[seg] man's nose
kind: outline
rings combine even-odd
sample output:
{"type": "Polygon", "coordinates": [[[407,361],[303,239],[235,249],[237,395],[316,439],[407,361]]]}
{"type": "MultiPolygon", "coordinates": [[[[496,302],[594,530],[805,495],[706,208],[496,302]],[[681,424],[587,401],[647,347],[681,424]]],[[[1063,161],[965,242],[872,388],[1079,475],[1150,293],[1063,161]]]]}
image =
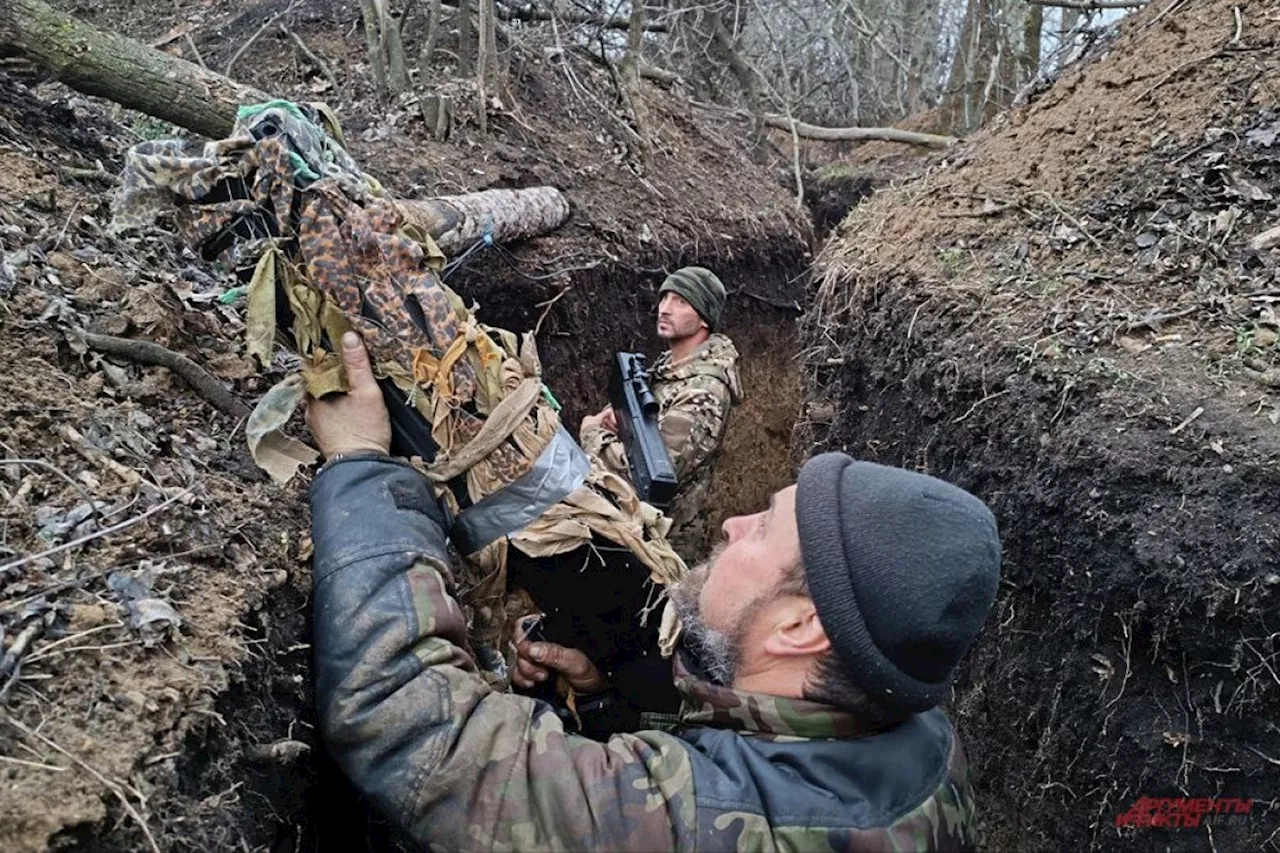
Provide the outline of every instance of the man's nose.
{"type": "Polygon", "coordinates": [[[745,516],[735,516],[725,520],[722,525],[722,533],[726,541],[731,543],[740,537],[747,526],[749,517],[745,516]]]}

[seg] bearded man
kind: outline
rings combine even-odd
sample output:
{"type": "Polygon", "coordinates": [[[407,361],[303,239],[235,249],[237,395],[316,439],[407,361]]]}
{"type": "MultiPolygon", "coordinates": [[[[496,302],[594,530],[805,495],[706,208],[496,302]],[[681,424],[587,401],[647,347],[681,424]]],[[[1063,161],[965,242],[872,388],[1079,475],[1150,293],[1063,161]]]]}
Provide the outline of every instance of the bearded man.
{"type": "MultiPolygon", "coordinates": [[[[938,705],[949,697],[954,669],[984,623],[999,582],[1000,546],[995,521],[984,503],[956,486],[916,473],[824,453],[803,466],[796,485],[775,493],[767,510],[725,522],[723,545],[671,593],[686,628],[674,675],[684,699],[681,729],[613,735],[605,744],[567,733],[550,705],[531,698],[492,690],[464,649],[465,616],[452,595],[443,516],[422,474],[388,455],[390,423],[365,350],[354,333],[342,341],[351,392],[311,403],[307,418],[327,461],[312,486],[316,698],[326,746],[347,775],[409,839],[432,850],[969,850],[977,843],[973,797],[957,733],[938,705]]],[[[537,642],[521,646],[517,680],[530,684],[560,673],[582,693],[609,689],[589,659],[579,651],[537,642]]]]}
{"type": "MultiPolygon", "coordinates": [[[[673,523],[668,538],[679,553],[688,559],[700,557],[706,549],[709,529],[706,499],[731,407],[743,398],[737,363],[739,355],[731,339],[718,331],[726,295],[724,285],[714,272],[703,267],[691,266],[676,270],[660,285],[656,329],[667,348],[650,369],[650,387],[659,405],[658,425],[676,473],[677,491],[667,512],[673,523]]],[[[579,436],[584,449],[620,476],[631,479],[630,467],[612,407],[582,419],[579,436]]]]}

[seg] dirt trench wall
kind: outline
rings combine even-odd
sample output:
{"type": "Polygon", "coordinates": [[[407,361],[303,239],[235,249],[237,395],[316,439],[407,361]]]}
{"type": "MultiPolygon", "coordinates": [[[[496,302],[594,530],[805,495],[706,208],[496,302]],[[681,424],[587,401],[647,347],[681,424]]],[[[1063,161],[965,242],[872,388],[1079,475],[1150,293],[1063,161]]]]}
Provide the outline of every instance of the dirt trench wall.
{"type": "Polygon", "coordinates": [[[824,251],[802,337],[809,411],[831,415],[801,426],[801,450],[838,448],[858,456],[924,470],[967,487],[994,508],[1006,547],[1003,578],[996,604],[960,675],[952,707],[969,750],[991,849],[1276,850],[1280,839],[1280,621],[1275,616],[1280,590],[1280,409],[1273,380],[1280,358],[1274,307],[1280,252],[1257,241],[1276,222],[1277,62],[1280,27],[1267,3],[1190,0],[1133,14],[1101,55],[920,170],[919,178],[876,193],[843,222],[824,251]],[[1116,825],[1143,797],[1252,798],[1250,813],[1174,829],[1116,825]]]}
{"type": "MultiPolygon", "coordinates": [[[[1009,377],[998,399],[988,399],[981,367],[906,336],[913,310],[869,306],[888,321],[878,329],[862,328],[845,361],[819,376],[824,399],[839,400],[835,422],[810,428],[812,450],[839,449],[865,459],[922,469],[966,487],[987,501],[999,519],[1005,550],[1000,595],[960,677],[953,707],[974,770],[991,850],[1109,849],[1132,842],[1175,850],[1205,850],[1207,830],[1118,832],[1113,821],[1141,796],[1236,796],[1256,799],[1249,822],[1215,827],[1218,850],[1256,848],[1280,828],[1280,769],[1252,750],[1276,756],[1275,710],[1280,684],[1273,679],[1278,582],[1273,554],[1280,537],[1280,472],[1267,465],[1229,470],[1171,442],[1166,424],[1150,418],[1118,432],[1105,392],[1091,405],[1059,411],[1060,397],[1022,377],[1009,377]]],[[[923,339],[946,333],[933,326],[923,339]]]]}

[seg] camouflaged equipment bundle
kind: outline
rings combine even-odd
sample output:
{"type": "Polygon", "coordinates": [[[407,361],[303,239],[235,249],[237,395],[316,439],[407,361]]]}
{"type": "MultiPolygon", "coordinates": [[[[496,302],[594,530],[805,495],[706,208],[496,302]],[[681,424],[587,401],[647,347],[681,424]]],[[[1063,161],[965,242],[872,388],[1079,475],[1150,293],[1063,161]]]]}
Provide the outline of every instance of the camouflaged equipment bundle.
{"type": "MultiPolygon", "coordinates": [[[[713,334],[694,353],[679,361],[673,361],[669,350],[660,357],[649,372],[650,386],[660,406],[660,428],[676,471],[679,487],[668,511],[672,521],[669,538],[685,556],[701,555],[705,550],[710,530],[704,507],[731,406],[742,400],[743,395],[737,367],[738,353],[732,341],[724,334],[713,334]]],[[[600,459],[606,467],[620,476],[628,476],[629,466],[624,445],[615,433],[596,427],[583,432],[582,443],[591,457],[600,459]]]]}
{"type": "MultiPolygon", "coordinates": [[[[266,396],[247,426],[256,460],[283,481],[308,457],[278,432],[306,390],[316,396],[347,388],[336,343],[352,327],[364,337],[379,376],[395,385],[439,449],[421,467],[456,517],[515,483],[527,486],[530,472],[550,444],[560,453],[583,455],[567,439],[542,380],[534,339],[483,325],[437,274],[446,260],[426,231],[407,222],[403,210],[342,148],[340,130],[331,113],[282,101],[242,108],[231,136],[192,153],[178,140],[143,142],[128,153],[113,229],[149,226],[160,214],[171,213],[182,236],[209,260],[218,260],[248,278],[247,349],[265,365],[272,360],[278,317],[291,317],[292,348],[302,357],[301,380],[293,376],[266,396]]],[[[507,537],[499,537],[468,555],[465,603],[474,609],[474,639],[503,649],[508,621],[505,568],[508,543],[537,558],[583,547],[595,533],[628,548],[645,564],[655,582],[668,585],[684,572],[684,564],[664,539],[669,521],[637,499],[629,484],[597,463],[582,462],[582,475],[538,516],[507,537]]]]}

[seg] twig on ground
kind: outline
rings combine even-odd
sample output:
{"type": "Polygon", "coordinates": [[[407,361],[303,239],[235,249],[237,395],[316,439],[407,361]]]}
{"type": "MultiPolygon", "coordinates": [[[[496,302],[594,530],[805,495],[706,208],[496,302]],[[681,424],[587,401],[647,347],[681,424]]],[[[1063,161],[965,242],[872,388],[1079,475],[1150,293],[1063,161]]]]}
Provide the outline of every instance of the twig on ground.
{"type": "Polygon", "coordinates": [[[95,768],[42,734],[33,730],[10,715],[0,718],[27,736],[37,740],[75,763],[105,786],[117,797],[126,812],[137,824],[146,838],[153,853],[161,852],[150,830],[147,822],[126,796],[126,790],[134,795],[141,803],[146,801],[141,793],[126,783],[118,782],[110,779],[95,768]]]}
{"type": "Polygon", "coordinates": [[[312,62],[325,77],[330,84],[336,96],[340,91],[338,80],[330,65],[308,47],[301,37],[282,23],[280,28],[283,33],[288,36],[303,55],[312,62]]]}
{"type": "Polygon", "coordinates": [[[1223,53],[1220,48],[1205,54],[1195,57],[1182,63],[1164,75],[1135,99],[1135,103],[1141,103],[1153,94],[1157,90],[1183,72],[1198,65],[1216,58],[1223,53]]]}
{"type": "Polygon", "coordinates": [[[983,404],[1004,395],[1008,393],[1010,389],[1003,389],[1003,390],[986,395],[977,401],[962,415],[954,419],[951,423],[954,425],[961,423],[969,417],[983,404]]]}
{"type": "Polygon", "coordinates": [[[0,705],[7,703],[9,692],[21,673],[21,665],[32,643],[43,634],[47,626],[43,615],[35,618],[17,636],[7,652],[0,659],[0,677],[7,677],[3,687],[0,687],[0,705]]]}
{"type": "Polygon", "coordinates": [[[1032,193],[1033,196],[1041,197],[1047,200],[1057,212],[1065,218],[1078,230],[1098,249],[1102,251],[1103,247],[1099,241],[1088,231],[1080,221],[1066,211],[1050,193],[1038,190],[1032,193]]]}
{"type": "Polygon", "coordinates": [[[189,32],[184,32],[183,36],[187,45],[191,50],[193,55],[200,66],[208,70],[208,66],[202,56],[189,32]]]}
{"type": "Polygon", "coordinates": [[[80,205],[80,201],[77,201],[72,207],[57,238],[49,251],[51,252],[57,249],[65,237],[71,222],[80,205]]]}
{"type": "Polygon", "coordinates": [[[70,179],[90,181],[97,181],[114,186],[120,184],[120,178],[102,168],[89,168],[63,166],[58,169],[62,176],[70,179]]]}
{"type": "Polygon", "coordinates": [[[265,22],[254,34],[250,36],[231,58],[224,71],[224,76],[231,77],[233,67],[241,57],[274,23],[293,10],[298,0],[294,0],[283,10],[274,15],[265,22]]]}
{"type": "MultiPolygon", "coordinates": [[[[48,595],[52,595],[70,589],[81,587],[92,581],[98,580],[117,570],[136,563],[126,562],[118,564],[75,578],[61,581],[36,589],[20,598],[8,600],[0,604],[0,613],[14,613],[32,601],[48,595]]],[[[190,555],[221,548],[220,544],[212,543],[172,554],[163,555],[163,559],[171,560],[190,555]]]]}
{"type": "Polygon", "coordinates": [[[1205,412],[1204,408],[1197,406],[1184,420],[1174,427],[1169,430],[1170,435],[1177,435],[1197,419],[1205,412]]]}
{"type": "Polygon", "coordinates": [[[1117,328],[1117,333],[1123,333],[1145,328],[1157,333],[1161,332],[1161,326],[1169,321],[1190,315],[1200,310],[1200,306],[1191,306],[1170,312],[1149,312],[1141,318],[1127,322],[1117,328]]]}
{"type": "Polygon", "coordinates": [[[72,425],[63,423],[55,428],[55,433],[64,439],[72,449],[88,461],[113,473],[128,485],[136,485],[141,479],[140,473],[125,466],[118,462],[108,454],[90,444],[72,425]]]}
{"type": "Polygon", "coordinates": [[[1247,745],[1247,748],[1266,761],[1277,766],[1280,766],[1280,759],[1269,756],[1251,745],[1247,745]]]}
{"type": "Polygon", "coordinates": [[[215,378],[191,359],[153,342],[80,332],[75,333],[93,350],[130,359],[141,363],[168,368],[184,378],[192,388],[220,411],[234,418],[247,418],[250,412],[249,407],[230,392],[215,378]]]}
{"type": "Polygon", "coordinates": [[[1235,46],[1239,44],[1241,39],[1243,22],[1241,12],[1239,6],[1233,6],[1232,10],[1235,21],[1235,31],[1233,37],[1228,41],[1228,46],[1235,46]]]}
{"type": "Polygon", "coordinates": [[[60,651],[62,647],[69,643],[103,631],[125,628],[125,624],[122,620],[110,623],[96,626],[61,638],[47,644],[30,656],[29,662],[37,662],[52,654],[56,651],[60,651]]]}
{"type": "Polygon", "coordinates": [[[13,464],[25,466],[42,468],[56,474],[72,487],[90,508],[95,524],[100,526],[101,517],[94,500],[84,488],[71,477],[55,465],[41,460],[21,458],[0,459],[0,466],[13,464]]]}
{"type": "Polygon", "coordinates": [[[541,326],[555,304],[571,290],[572,285],[565,285],[555,296],[548,300],[537,304],[535,307],[542,307],[543,309],[535,325],[534,333],[535,337],[540,333],[541,326]]]}
{"type": "Polygon", "coordinates": [[[938,214],[940,218],[982,218],[998,215],[1010,209],[1018,207],[1017,203],[1011,202],[1008,202],[988,208],[984,208],[972,211],[945,211],[938,214]]]}
{"type": "Polygon", "coordinates": [[[21,766],[56,771],[64,771],[69,769],[65,767],[38,762],[20,759],[9,756],[0,755],[0,762],[6,762],[21,766]]]}
{"type": "Polygon", "coordinates": [[[119,523],[55,547],[0,565],[0,574],[20,567],[38,559],[51,556],[100,538],[119,532],[135,525],[158,513],[192,492],[191,487],[158,504],[145,512],[119,523]]]}
{"type": "Polygon", "coordinates": [[[1172,0],[1167,7],[1163,10],[1153,19],[1147,24],[1147,28],[1155,27],[1164,18],[1183,5],[1188,0],[1172,0]]]}

